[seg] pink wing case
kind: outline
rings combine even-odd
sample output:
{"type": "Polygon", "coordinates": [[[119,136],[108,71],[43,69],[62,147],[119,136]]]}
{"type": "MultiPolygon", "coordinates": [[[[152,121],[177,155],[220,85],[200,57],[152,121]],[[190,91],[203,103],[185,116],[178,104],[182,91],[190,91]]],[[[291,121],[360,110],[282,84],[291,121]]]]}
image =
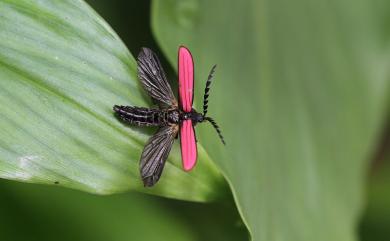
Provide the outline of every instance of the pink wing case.
{"type": "MultiPolygon", "coordinates": [[[[179,90],[180,105],[183,111],[187,112],[191,112],[192,108],[193,99],[194,77],[194,67],[193,60],[192,56],[190,52],[187,48],[183,46],[179,48],[178,59],[179,90]]],[[[197,157],[197,149],[194,129],[192,124],[192,120],[184,120],[181,125],[180,131],[181,151],[182,156],[183,168],[185,171],[189,171],[195,166],[197,157]]]]}
{"type": "Polygon", "coordinates": [[[183,166],[184,171],[189,171],[195,166],[197,157],[197,147],[196,145],[194,129],[192,124],[192,120],[186,120],[182,122],[180,130],[181,151],[183,166]]]}
{"type": "Polygon", "coordinates": [[[193,59],[191,54],[189,50],[185,47],[180,47],[178,55],[178,64],[179,86],[179,94],[180,104],[182,108],[185,112],[190,112],[192,109],[193,98],[194,76],[194,68],[193,59]]]}

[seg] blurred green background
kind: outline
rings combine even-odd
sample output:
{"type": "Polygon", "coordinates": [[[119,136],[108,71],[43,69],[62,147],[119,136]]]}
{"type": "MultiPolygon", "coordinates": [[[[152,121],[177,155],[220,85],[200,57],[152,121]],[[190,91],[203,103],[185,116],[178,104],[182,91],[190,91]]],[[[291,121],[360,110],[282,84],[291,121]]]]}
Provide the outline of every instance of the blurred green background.
{"type": "MultiPolygon", "coordinates": [[[[98,196],[53,186],[46,186],[13,182],[0,179],[1,201],[1,209],[0,240],[134,240],[248,240],[249,235],[238,213],[231,195],[226,201],[208,204],[200,204],[166,199],[133,192],[108,196],[98,196]]],[[[376,154],[372,156],[366,194],[365,204],[367,208],[362,215],[358,232],[361,240],[366,241],[387,240],[390,235],[390,135],[388,127],[381,135],[381,140],[378,145],[376,154]]],[[[153,36],[151,29],[150,1],[100,0],[88,0],[87,2],[102,16],[119,35],[134,56],[142,46],[147,46],[157,51],[165,69],[173,79],[175,75],[173,68],[169,68],[169,63],[153,36]]]]}

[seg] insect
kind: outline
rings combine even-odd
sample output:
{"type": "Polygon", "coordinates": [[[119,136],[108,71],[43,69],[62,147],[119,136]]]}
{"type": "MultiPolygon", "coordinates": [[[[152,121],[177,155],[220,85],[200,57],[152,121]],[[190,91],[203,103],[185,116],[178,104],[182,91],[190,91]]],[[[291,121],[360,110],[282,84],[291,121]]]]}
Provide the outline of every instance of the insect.
{"type": "Polygon", "coordinates": [[[194,65],[192,56],[189,50],[185,46],[180,46],[178,53],[179,104],[178,103],[167,80],[166,75],[156,54],[148,48],[142,48],[137,59],[137,65],[138,75],[143,87],[146,91],[158,105],[158,108],[150,108],[130,106],[121,106],[115,105],[113,109],[119,118],[124,122],[140,126],[158,126],[159,128],[155,134],[149,139],[143,150],[140,161],[140,174],[145,187],[150,187],[155,185],[160,178],[167,158],[175,139],[180,132],[181,153],[183,168],[185,171],[189,171],[195,166],[197,157],[197,148],[194,127],[197,123],[208,122],[215,128],[223,144],[225,144],[225,142],[218,125],[212,118],[207,116],[208,101],[210,86],[216,66],[213,66],[206,82],[203,104],[203,113],[198,113],[192,106],[193,102],[194,74],[194,65]]]}

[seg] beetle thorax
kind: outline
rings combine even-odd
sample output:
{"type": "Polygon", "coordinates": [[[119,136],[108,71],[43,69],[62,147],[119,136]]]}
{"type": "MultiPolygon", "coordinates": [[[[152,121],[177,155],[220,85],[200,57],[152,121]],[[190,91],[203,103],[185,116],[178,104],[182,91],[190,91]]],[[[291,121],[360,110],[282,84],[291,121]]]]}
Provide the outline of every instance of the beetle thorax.
{"type": "Polygon", "coordinates": [[[171,110],[167,112],[167,119],[169,123],[179,123],[180,119],[180,115],[178,110],[171,110]]]}
{"type": "Polygon", "coordinates": [[[191,112],[184,112],[180,113],[180,120],[187,120],[191,119],[194,123],[195,124],[199,122],[203,122],[204,118],[202,114],[197,112],[196,112],[193,108],[191,112]]]}

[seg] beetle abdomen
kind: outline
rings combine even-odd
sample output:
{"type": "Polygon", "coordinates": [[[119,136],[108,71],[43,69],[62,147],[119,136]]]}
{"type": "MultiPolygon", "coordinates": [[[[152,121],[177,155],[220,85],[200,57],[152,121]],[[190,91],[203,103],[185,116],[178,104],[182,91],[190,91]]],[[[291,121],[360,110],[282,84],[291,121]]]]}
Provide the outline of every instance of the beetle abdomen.
{"type": "Polygon", "coordinates": [[[160,125],[160,121],[159,114],[161,111],[157,109],[151,109],[142,107],[128,106],[114,106],[114,110],[117,114],[119,118],[125,122],[132,124],[134,124],[140,126],[158,126],[160,125]]]}
{"type": "Polygon", "coordinates": [[[117,114],[119,118],[125,122],[136,125],[141,126],[165,126],[171,123],[178,123],[179,119],[178,117],[179,115],[177,110],[169,110],[151,109],[143,107],[127,106],[114,106],[114,110],[117,114]]]}

